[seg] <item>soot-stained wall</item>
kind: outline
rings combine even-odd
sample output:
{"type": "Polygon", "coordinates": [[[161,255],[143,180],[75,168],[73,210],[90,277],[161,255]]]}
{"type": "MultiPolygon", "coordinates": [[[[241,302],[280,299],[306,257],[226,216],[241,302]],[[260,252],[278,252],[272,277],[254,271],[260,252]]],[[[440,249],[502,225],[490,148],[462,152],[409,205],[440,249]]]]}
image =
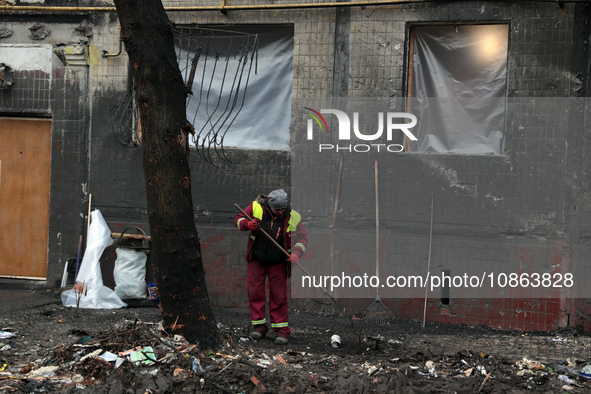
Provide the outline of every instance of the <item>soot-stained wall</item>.
{"type": "MultiPolygon", "coordinates": [[[[507,96],[512,105],[507,117],[503,155],[400,153],[380,158],[381,257],[383,269],[398,273],[426,266],[430,255],[432,272],[459,272],[473,265],[508,274],[517,268],[546,270],[583,271],[589,251],[591,202],[588,175],[589,161],[588,110],[589,81],[588,39],[590,10],[588,4],[466,1],[462,2],[393,4],[383,6],[295,9],[206,11],[169,11],[169,18],[178,25],[211,24],[288,24],[294,27],[292,98],[294,105],[318,97],[377,98],[403,99],[407,93],[410,26],[414,24],[447,23],[505,23],[509,25],[507,96]],[[555,112],[564,104],[570,112],[555,112]],[[573,104],[552,99],[576,100],[573,104]],[[431,226],[431,201],[434,208],[431,226]]],[[[40,12],[33,16],[3,15],[4,25],[16,18],[24,23],[43,22],[50,28],[65,31],[59,39],[44,38],[55,52],[74,43],[83,47],[84,64],[75,63],[75,54],[55,55],[49,99],[42,99],[43,85],[22,76],[20,88],[2,92],[1,110],[3,114],[26,114],[40,104],[39,114],[53,118],[52,170],[48,286],[58,286],[66,259],[76,257],[79,236],[83,229],[90,194],[93,208],[100,209],[113,231],[136,225],[149,232],[141,160],[141,146],[121,142],[115,132],[122,101],[129,89],[129,68],[124,49],[120,52],[118,20],[114,12],[97,10],[76,13],[76,20],[54,20],[59,11],[40,12]]],[[[323,168],[312,162],[292,162],[291,150],[228,149],[228,161],[214,159],[214,166],[192,155],[191,162],[195,217],[202,243],[209,288],[214,304],[222,306],[246,306],[246,266],[243,258],[247,235],[233,228],[234,202],[245,207],[259,194],[279,188],[291,189],[291,174],[321,174],[331,180],[318,197],[294,201],[312,235],[307,258],[301,262],[318,271],[329,241],[340,154],[331,154],[323,168]],[[308,209],[311,204],[323,211],[308,209]]],[[[560,326],[575,324],[590,330],[586,297],[563,293],[557,298],[527,298],[528,292],[514,292],[504,298],[476,299],[458,297],[452,288],[448,293],[433,292],[425,302],[421,297],[394,297],[384,300],[398,317],[421,319],[426,302],[428,321],[479,324],[505,328],[550,330],[560,326]]],[[[345,159],[337,227],[341,238],[337,238],[339,266],[343,272],[371,271],[376,251],[373,237],[373,157],[352,154],[345,159]]],[[[349,313],[362,312],[373,295],[360,299],[342,296],[349,313]]],[[[292,111],[292,144],[298,142],[297,127],[306,120],[298,107],[292,111]]],[[[0,39],[0,44],[31,44],[25,25],[22,34],[0,39]]],[[[191,1],[163,1],[165,7],[195,6],[191,1]]]]}

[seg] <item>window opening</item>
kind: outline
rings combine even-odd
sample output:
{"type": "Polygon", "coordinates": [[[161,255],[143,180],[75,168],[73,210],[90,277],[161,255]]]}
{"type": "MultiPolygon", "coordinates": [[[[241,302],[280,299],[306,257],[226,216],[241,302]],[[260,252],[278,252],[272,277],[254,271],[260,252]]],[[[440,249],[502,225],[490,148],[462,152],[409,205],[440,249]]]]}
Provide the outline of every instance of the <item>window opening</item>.
{"type": "Polygon", "coordinates": [[[181,71],[190,93],[187,98],[187,118],[193,125],[196,131],[193,142],[200,156],[211,162],[211,149],[221,157],[227,159],[222,149],[227,146],[274,149],[289,148],[289,129],[291,113],[291,96],[293,73],[293,26],[283,25],[231,25],[222,27],[218,26],[181,27],[176,30],[175,47],[181,71]]]}
{"type": "MultiPolygon", "coordinates": [[[[176,27],[174,42],[180,69],[188,91],[186,116],[197,131],[190,141],[201,158],[211,163],[215,155],[228,161],[223,148],[230,146],[248,148],[283,149],[290,147],[291,98],[293,75],[293,42],[294,30],[292,25],[224,25],[223,28],[210,26],[176,27]]],[[[141,145],[141,125],[130,72],[128,85],[125,95],[114,104],[113,134],[117,140],[125,146],[141,145]]]]}
{"type": "Polygon", "coordinates": [[[473,154],[503,154],[507,84],[508,24],[456,25],[418,25],[410,27],[408,92],[408,110],[419,119],[413,130],[419,141],[404,141],[408,151],[468,153],[473,154]]]}

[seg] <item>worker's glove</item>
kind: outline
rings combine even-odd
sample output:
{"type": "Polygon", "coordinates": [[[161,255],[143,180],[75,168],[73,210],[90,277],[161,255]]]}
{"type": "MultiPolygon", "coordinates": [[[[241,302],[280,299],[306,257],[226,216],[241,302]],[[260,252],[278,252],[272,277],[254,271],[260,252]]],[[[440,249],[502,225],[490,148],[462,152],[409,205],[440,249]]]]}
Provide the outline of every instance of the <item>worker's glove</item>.
{"type": "Polygon", "coordinates": [[[298,264],[299,258],[297,254],[293,253],[292,252],[288,261],[296,265],[298,264]]]}
{"type": "Polygon", "coordinates": [[[247,223],[249,229],[253,231],[256,230],[258,230],[260,227],[260,223],[254,220],[252,220],[247,223]]]}

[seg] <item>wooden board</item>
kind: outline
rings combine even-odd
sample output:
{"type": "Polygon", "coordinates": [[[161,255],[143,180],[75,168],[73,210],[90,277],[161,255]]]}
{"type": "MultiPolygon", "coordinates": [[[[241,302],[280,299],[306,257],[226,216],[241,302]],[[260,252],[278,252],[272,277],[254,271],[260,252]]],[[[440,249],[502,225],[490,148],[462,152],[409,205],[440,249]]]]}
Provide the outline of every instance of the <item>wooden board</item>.
{"type": "Polygon", "coordinates": [[[50,157],[51,143],[51,122],[46,119],[12,118],[0,118],[0,276],[10,276],[44,278],[47,270],[48,230],[49,218],[50,157]]]}

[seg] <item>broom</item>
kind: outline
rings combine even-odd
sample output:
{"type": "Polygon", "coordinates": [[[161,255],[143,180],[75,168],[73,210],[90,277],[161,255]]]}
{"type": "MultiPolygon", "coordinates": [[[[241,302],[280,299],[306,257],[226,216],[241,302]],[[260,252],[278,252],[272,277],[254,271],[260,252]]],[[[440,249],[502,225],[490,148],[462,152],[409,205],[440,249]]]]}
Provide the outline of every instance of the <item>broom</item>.
{"type": "MultiPolygon", "coordinates": [[[[338,304],[334,296],[330,294],[326,288],[320,287],[324,293],[328,298],[327,300],[315,300],[313,301],[327,308],[331,308],[334,314],[342,315],[342,310],[338,304]]],[[[263,233],[275,245],[290,259],[291,255],[269,235],[266,231],[259,227],[259,231],[263,233]]],[[[247,219],[251,221],[252,219],[249,215],[244,212],[237,204],[233,204],[247,219]]],[[[312,275],[300,264],[296,264],[305,274],[311,277],[312,275]]]]}
{"type": "MultiPolygon", "coordinates": [[[[379,285],[376,289],[376,298],[373,303],[369,306],[364,315],[363,318],[371,322],[379,324],[388,323],[393,317],[390,311],[382,301],[379,296],[379,285]]],[[[379,211],[378,188],[378,163],[376,159],[375,164],[375,185],[376,207],[376,277],[379,277],[379,211]]]]}

